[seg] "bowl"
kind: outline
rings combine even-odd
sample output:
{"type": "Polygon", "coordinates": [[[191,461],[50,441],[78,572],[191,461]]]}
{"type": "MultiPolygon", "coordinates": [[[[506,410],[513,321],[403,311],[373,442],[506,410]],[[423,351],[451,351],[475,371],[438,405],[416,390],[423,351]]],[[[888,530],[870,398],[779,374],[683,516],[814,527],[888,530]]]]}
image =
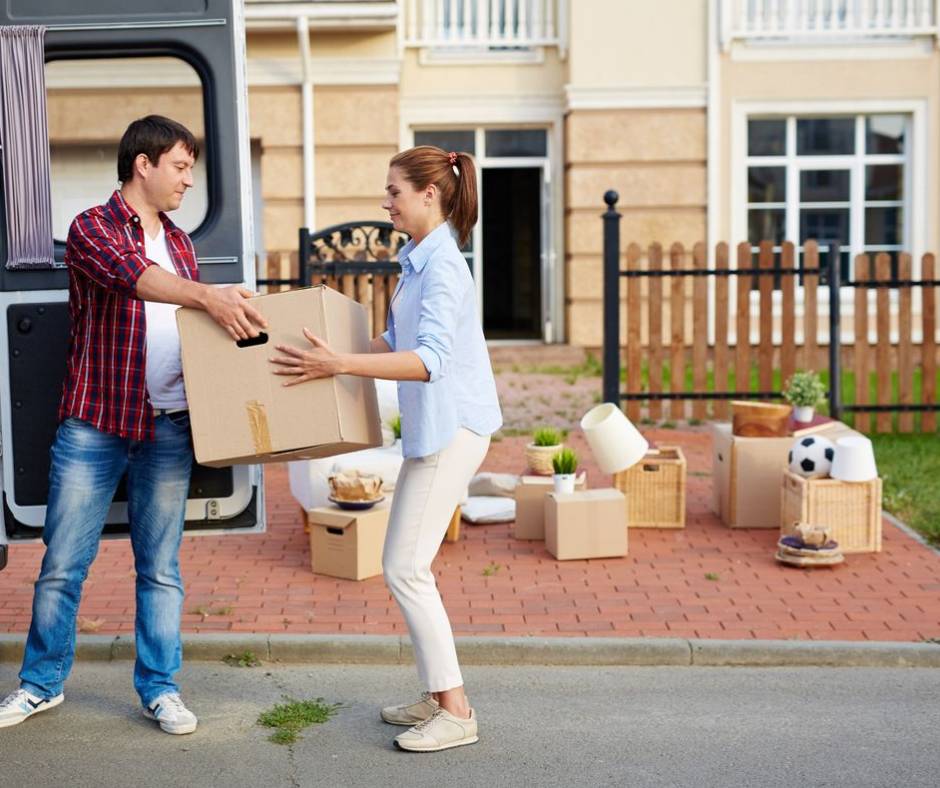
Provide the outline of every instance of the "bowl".
{"type": "Polygon", "coordinates": [[[356,511],[362,511],[367,510],[386,499],[384,495],[377,498],[368,500],[355,501],[336,499],[330,495],[329,500],[343,510],[356,511]]]}
{"type": "Polygon", "coordinates": [[[793,407],[787,404],[740,401],[732,401],[732,435],[743,437],[786,437],[789,433],[788,421],[793,407]]]}

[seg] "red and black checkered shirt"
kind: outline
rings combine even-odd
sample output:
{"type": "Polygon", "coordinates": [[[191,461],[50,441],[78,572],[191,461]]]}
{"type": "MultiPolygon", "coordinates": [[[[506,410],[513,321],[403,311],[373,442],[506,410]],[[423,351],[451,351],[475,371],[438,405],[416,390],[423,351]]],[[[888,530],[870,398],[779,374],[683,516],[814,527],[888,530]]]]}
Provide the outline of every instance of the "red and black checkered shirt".
{"type": "MultiPolygon", "coordinates": [[[[136,281],[153,262],[145,257],[145,237],[139,218],[119,191],[115,191],[108,203],[92,208],[76,217],[69,230],[65,258],[69,271],[69,310],[71,326],[66,375],[59,410],[59,420],[72,417],[87,421],[103,432],[138,440],[153,439],[154,415],[146,384],[146,329],[145,304],[136,295],[136,281]]],[[[179,276],[198,281],[197,261],[192,241],[164,215],[160,213],[170,256],[179,276]]]]}

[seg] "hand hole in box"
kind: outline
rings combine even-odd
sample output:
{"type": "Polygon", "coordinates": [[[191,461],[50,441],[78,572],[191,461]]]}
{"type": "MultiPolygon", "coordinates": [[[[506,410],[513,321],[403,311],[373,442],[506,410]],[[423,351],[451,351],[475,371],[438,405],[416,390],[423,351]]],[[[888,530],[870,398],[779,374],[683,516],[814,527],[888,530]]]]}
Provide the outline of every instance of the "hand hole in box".
{"type": "Polygon", "coordinates": [[[260,332],[258,336],[244,339],[240,339],[236,341],[236,345],[240,348],[252,347],[262,345],[267,343],[269,338],[267,332],[260,332]]]}
{"type": "Polygon", "coordinates": [[[327,533],[341,536],[345,533],[344,529],[335,527],[327,527],[326,529],[327,533]]]}
{"type": "Polygon", "coordinates": [[[655,472],[659,470],[659,466],[651,464],[643,464],[643,472],[655,472]]]}

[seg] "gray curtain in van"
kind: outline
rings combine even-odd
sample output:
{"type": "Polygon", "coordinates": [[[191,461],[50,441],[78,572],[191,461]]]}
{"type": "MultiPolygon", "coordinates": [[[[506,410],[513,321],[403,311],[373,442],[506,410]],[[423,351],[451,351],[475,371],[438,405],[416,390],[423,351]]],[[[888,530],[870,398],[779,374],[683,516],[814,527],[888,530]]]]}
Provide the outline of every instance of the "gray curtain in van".
{"type": "Polygon", "coordinates": [[[44,71],[44,26],[0,26],[0,141],[2,145],[3,193],[6,208],[7,252],[6,268],[11,269],[39,269],[55,267],[52,225],[50,164],[44,71]]]}

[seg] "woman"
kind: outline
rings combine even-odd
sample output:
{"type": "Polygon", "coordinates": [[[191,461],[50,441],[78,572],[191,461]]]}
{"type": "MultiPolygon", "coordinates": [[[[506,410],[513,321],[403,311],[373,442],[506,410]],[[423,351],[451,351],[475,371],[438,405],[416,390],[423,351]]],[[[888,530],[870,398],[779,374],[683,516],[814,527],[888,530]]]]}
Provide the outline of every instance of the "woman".
{"type": "Polygon", "coordinates": [[[444,151],[433,146],[421,146],[398,153],[390,162],[384,206],[395,228],[412,236],[399,255],[403,273],[390,303],[387,332],[372,340],[370,354],[337,354],[306,329],[304,333],[314,349],[276,348],[285,355],[272,360],[279,374],[294,377],[286,386],[339,373],[398,380],[404,462],[395,488],[383,556],[384,578],[404,615],[414,647],[419,677],[427,691],[418,701],[382,709],[382,718],[388,723],[412,727],[394,739],[399,748],[414,751],[435,751],[477,742],[477,720],[465,693],[450,625],[430,567],[455,510],[487,452],[491,435],[502,423],[492,370],[477,311],[475,286],[458,244],[465,244],[478,217],[475,165],[470,154],[444,151]]]}

